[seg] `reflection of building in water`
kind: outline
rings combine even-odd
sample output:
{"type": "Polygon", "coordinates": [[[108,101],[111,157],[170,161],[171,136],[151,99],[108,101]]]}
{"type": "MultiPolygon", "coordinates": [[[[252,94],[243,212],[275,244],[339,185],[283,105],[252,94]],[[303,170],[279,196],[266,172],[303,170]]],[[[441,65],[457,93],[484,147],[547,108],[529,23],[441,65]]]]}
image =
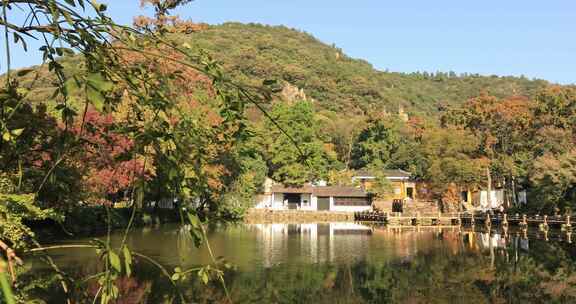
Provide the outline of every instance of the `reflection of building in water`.
{"type": "Polygon", "coordinates": [[[264,267],[269,267],[276,264],[296,259],[303,259],[307,262],[316,263],[329,262],[333,262],[341,259],[346,260],[353,258],[358,258],[366,254],[366,244],[372,232],[371,228],[366,226],[353,223],[308,223],[306,224],[258,224],[252,225],[257,229],[259,242],[261,246],[264,267]]]}
{"type": "Polygon", "coordinates": [[[481,233],[477,233],[478,241],[479,244],[482,249],[499,248],[505,248],[506,246],[505,239],[501,237],[502,236],[498,233],[494,233],[492,234],[485,232],[481,233]]]}
{"type": "Polygon", "coordinates": [[[414,226],[398,227],[390,227],[384,226],[375,228],[374,233],[375,242],[382,245],[382,251],[387,251],[391,259],[400,258],[404,260],[409,260],[413,257],[419,254],[428,253],[437,250],[449,250],[451,254],[458,254],[461,250],[461,244],[460,233],[455,227],[449,228],[444,228],[439,226],[431,229],[414,226]]]}
{"type": "Polygon", "coordinates": [[[428,229],[419,227],[373,227],[347,222],[342,223],[300,224],[260,224],[252,225],[256,233],[258,247],[263,266],[268,267],[282,263],[334,263],[376,259],[384,261],[410,260],[419,255],[441,252],[450,256],[472,251],[485,256],[490,255],[493,262],[496,257],[504,257],[507,261],[512,250],[527,251],[529,247],[527,238],[517,234],[512,234],[495,230],[483,232],[477,231],[462,231],[461,227],[454,227],[448,228],[436,227],[428,229]]]}

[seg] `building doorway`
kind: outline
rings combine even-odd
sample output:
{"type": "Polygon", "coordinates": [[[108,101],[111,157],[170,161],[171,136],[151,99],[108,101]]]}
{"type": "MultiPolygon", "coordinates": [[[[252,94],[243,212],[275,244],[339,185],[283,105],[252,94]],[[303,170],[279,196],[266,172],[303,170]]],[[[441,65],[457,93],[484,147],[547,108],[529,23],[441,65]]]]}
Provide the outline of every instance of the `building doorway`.
{"type": "Polygon", "coordinates": [[[287,205],[288,209],[297,209],[300,207],[301,201],[301,195],[297,193],[285,193],[284,196],[284,201],[287,205]]]}
{"type": "Polygon", "coordinates": [[[406,194],[409,199],[413,200],[414,198],[414,189],[413,187],[410,187],[406,188],[406,194]]]}
{"type": "Polygon", "coordinates": [[[317,210],[321,210],[326,211],[330,210],[330,197],[318,197],[317,202],[317,210]]]}

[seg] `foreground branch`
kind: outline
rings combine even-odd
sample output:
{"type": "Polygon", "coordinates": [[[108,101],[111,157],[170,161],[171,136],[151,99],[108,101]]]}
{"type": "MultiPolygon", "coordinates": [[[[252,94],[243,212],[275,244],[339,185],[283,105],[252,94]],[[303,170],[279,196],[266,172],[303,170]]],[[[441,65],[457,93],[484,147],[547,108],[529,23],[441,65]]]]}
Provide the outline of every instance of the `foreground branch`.
{"type": "MultiPolygon", "coordinates": [[[[16,282],[16,277],[14,269],[14,262],[18,265],[23,265],[23,261],[16,255],[14,250],[7,245],[7,244],[0,240],[0,249],[2,249],[5,253],[7,259],[8,269],[10,273],[12,281],[12,282],[16,282]]],[[[4,272],[5,270],[1,268],[0,269],[0,274],[4,272]]]]}

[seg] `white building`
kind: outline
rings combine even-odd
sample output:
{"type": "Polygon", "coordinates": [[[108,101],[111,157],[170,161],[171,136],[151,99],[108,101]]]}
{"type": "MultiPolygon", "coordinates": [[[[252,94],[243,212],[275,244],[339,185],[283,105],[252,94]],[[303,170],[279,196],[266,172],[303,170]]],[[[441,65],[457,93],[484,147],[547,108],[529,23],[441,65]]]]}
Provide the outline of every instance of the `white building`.
{"type": "Polygon", "coordinates": [[[370,194],[362,189],[354,187],[338,186],[327,186],[307,185],[300,187],[288,187],[274,184],[270,179],[265,184],[265,192],[258,197],[258,201],[255,209],[288,210],[332,211],[351,212],[358,212],[372,210],[372,198],[370,194]]]}

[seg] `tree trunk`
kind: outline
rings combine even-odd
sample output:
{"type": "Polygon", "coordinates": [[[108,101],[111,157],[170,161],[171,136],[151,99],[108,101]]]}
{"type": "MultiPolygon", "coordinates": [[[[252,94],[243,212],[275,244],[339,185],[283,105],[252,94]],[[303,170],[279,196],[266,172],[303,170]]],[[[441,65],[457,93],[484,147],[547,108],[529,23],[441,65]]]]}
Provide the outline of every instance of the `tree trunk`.
{"type": "Polygon", "coordinates": [[[488,208],[491,208],[492,206],[491,192],[492,190],[492,183],[490,167],[488,167],[486,168],[487,186],[487,198],[488,208]]]}
{"type": "Polygon", "coordinates": [[[350,168],[351,157],[353,146],[353,137],[351,137],[349,142],[348,147],[347,156],[345,166],[346,166],[346,170],[349,170],[350,168]]]}
{"type": "Polygon", "coordinates": [[[515,207],[518,203],[517,198],[516,186],[515,182],[515,178],[512,176],[511,180],[512,194],[512,202],[515,207]]]}
{"type": "Polygon", "coordinates": [[[503,179],[503,197],[504,199],[503,206],[506,208],[510,207],[511,201],[511,184],[509,179],[508,178],[504,176],[503,179]]]}

